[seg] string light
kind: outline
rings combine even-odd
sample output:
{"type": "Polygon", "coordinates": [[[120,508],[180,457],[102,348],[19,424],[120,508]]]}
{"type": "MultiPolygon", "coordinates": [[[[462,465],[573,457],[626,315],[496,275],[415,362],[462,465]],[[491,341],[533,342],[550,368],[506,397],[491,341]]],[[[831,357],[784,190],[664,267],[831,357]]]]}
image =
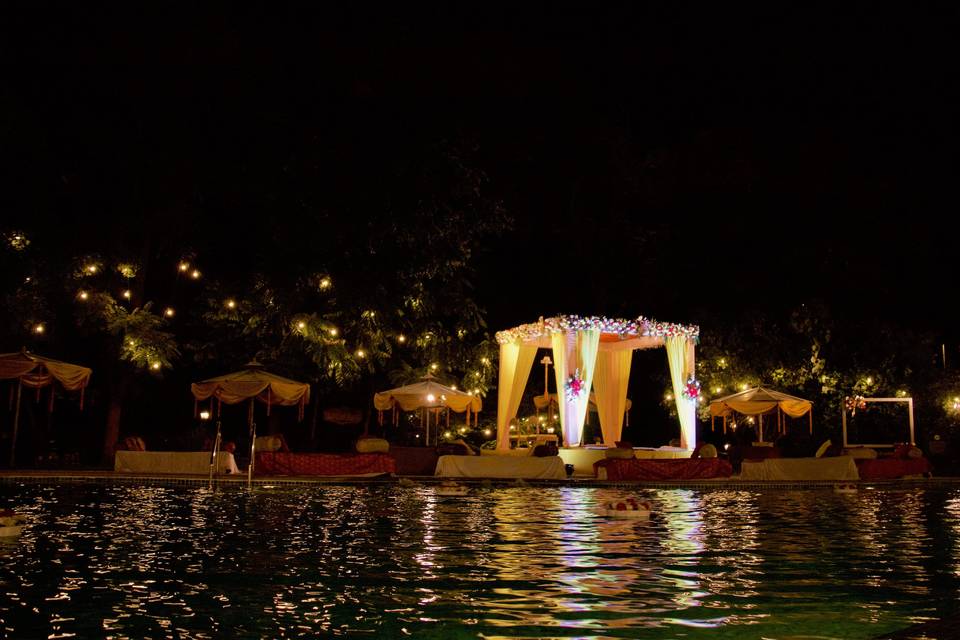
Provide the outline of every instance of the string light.
{"type": "Polygon", "coordinates": [[[456,385],[451,385],[451,389],[455,391],[457,390],[457,389],[456,385]]]}
{"type": "Polygon", "coordinates": [[[488,428],[483,431],[484,436],[489,437],[492,435],[492,431],[488,428]]]}
{"type": "Polygon", "coordinates": [[[490,361],[487,357],[483,357],[482,359],[481,357],[481,362],[486,365],[490,363],[490,361]]]}
{"type": "Polygon", "coordinates": [[[175,310],[171,307],[167,307],[164,312],[164,315],[169,318],[173,317],[175,314],[175,310]]]}
{"type": "Polygon", "coordinates": [[[334,337],[336,337],[338,335],[338,331],[336,327],[333,327],[329,329],[329,334],[334,337]]]}
{"type": "Polygon", "coordinates": [[[358,349],[356,352],[356,356],[359,358],[363,358],[367,355],[363,349],[358,349]]]}
{"type": "Polygon", "coordinates": [[[444,433],[444,437],[448,439],[452,437],[452,433],[449,431],[445,431],[444,433]]]}
{"type": "Polygon", "coordinates": [[[178,268],[180,272],[186,272],[189,270],[190,266],[188,262],[183,261],[179,263],[178,268]]]}
{"type": "Polygon", "coordinates": [[[742,383],[740,386],[740,389],[743,390],[747,390],[749,387],[750,386],[746,383],[742,383]]]}
{"type": "Polygon", "coordinates": [[[196,269],[194,269],[191,273],[191,278],[195,279],[199,279],[201,275],[200,271],[196,269]]]}
{"type": "Polygon", "coordinates": [[[132,294],[130,290],[124,290],[122,293],[122,297],[128,300],[131,298],[132,294]]]}
{"type": "Polygon", "coordinates": [[[89,294],[85,291],[80,291],[78,295],[78,298],[83,301],[84,301],[88,300],[89,296],[89,294]]]}
{"type": "Polygon", "coordinates": [[[199,415],[200,419],[205,421],[209,419],[210,417],[210,412],[205,410],[201,411],[199,415]]]}
{"type": "Polygon", "coordinates": [[[401,334],[400,334],[397,339],[399,343],[403,344],[404,342],[405,344],[406,339],[405,335],[401,334]]]}
{"type": "Polygon", "coordinates": [[[301,330],[305,329],[306,325],[307,324],[303,321],[298,321],[296,326],[297,326],[298,329],[301,330]]]}
{"type": "Polygon", "coordinates": [[[666,401],[670,401],[673,400],[673,395],[672,393],[669,393],[665,394],[665,399],[666,401]]]}
{"type": "Polygon", "coordinates": [[[328,277],[323,277],[319,282],[319,288],[322,290],[328,289],[332,284],[332,280],[328,277]]]}
{"type": "Polygon", "coordinates": [[[719,394],[722,390],[722,388],[720,387],[715,387],[714,389],[714,393],[719,394]]]}
{"type": "Polygon", "coordinates": [[[473,390],[475,395],[480,395],[480,390],[481,389],[477,388],[473,390]]]}
{"type": "Polygon", "coordinates": [[[431,403],[433,403],[436,399],[434,395],[435,394],[429,394],[426,396],[426,400],[431,403]]]}
{"type": "Polygon", "coordinates": [[[39,334],[43,334],[45,331],[45,327],[42,323],[40,324],[35,325],[34,329],[34,333],[39,334]]]}
{"type": "Polygon", "coordinates": [[[437,370],[439,364],[433,363],[430,365],[430,369],[434,371],[437,370]]]}
{"type": "Polygon", "coordinates": [[[866,384],[870,385],[873,384],[873,378],[871,377],[867,377],[866,380],[866,384]]]}
{"type": "Polygon", "coordinates": [[[236,305],[235,301],[231,299],[230,299],[225,302],[227,308],[233,310],[231,309],[235,309],[236,305]]]}
{"type": "Polygon", "coordinates": [[[91,275],[97,273],[98,269],[97,265],[93,264],[89,265],[84,269],[91,275]]]}
{"type": "Polygon", "coordinates": [[[158,370],[161,368],[161,364],[158,362],[154,362],[150,365],[152,370],[158,370]]]}

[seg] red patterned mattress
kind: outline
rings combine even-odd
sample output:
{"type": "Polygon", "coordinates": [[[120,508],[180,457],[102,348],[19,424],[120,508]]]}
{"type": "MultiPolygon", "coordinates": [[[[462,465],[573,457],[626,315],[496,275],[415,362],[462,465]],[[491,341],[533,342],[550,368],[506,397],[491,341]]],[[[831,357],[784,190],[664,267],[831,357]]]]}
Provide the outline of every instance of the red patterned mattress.
{"type": "Polygon", "coordinates": [[[607,459],[594,462],[594,474],[598,475],[599,469],[605,468],[608,480],[674,480],[705,479],[721,477],[729,477],[732,473],[732,466],[728,461],[717,458],[700,458],[696,459],[607,459]]]}
{"type": "Polygon", "coordinates": [[[342,454],[271,452],[256,452],[255,475],[335,476],[345,476],[396,473],[396,460],[388,453],[342,454]]]}
{"type": "Polygon", "coordinates": [[[855,459],[860,479],[865,480],[893,479],[911,475],[919,475],[929,472],[931,468],[929,461],[925,458],[879,458],[875,459],[855,459]]]}

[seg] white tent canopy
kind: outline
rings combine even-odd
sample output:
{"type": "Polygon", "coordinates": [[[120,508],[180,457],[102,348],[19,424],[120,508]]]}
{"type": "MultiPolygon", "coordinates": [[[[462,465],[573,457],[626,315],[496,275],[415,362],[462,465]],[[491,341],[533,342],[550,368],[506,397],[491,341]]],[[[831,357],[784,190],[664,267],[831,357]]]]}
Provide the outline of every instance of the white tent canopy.
{"type": "Polygon", "coordinates": [[[759,439],[763,442],[763,415],[775,411],[777,415],[778,433],[784,429],[782,414],[796,418],[805,415],[809,416],[810,431],[812,435],[812,402],[774,390],[759,386],[710,401],[711,422],[716,417],[723,417],[723,427],[725,433],[727,418],[735,413],[750,416],[759,416],[760,423],[758,431],[759,439]]]}
{"type": "MultiPolygon", "coordinates": [[[[433,375],[427,374],[418,382],[374,394],[374,406],[380,413],[381,425],[383,411],[394,410],[393,422],[396,426],[398,416],[396,410],[413,411],[420,409],[432,409],[437,411],[439,420],[439,410],[449,410],[458,413],[466,413],[466,419],[469,424],[472,411],[476,422],[477,415],[482,408],[482,401],[479,395],[461,391],[442,384],[433,375]]],[[[426,415],[427,440],[429,441],[429,410],[426,415]]]]}
{"type": "Polygon", "coordinates": [[[559,414],[566,446],[580,446],[590,389],[594,390],[604,441],[610,444],[621,437],[632,353],[634,349],[666,348],[681,427],[681,447],[693,449],[696,443],[696,401],[686,398],[682,393],[686,381],[694,372],[694,347],[699,335],[699,327],[658,322],[641,316],[633,320],[572,316],[557,316],[496,333],[500,348],[497,428],[497,449],[506,449],[510,447],[509,423],[516,415],[538,348],[551,348],[558,392],[565,390],[569,380],[578,380],[584,392],[577,394],[563,393],[559,414]]]}

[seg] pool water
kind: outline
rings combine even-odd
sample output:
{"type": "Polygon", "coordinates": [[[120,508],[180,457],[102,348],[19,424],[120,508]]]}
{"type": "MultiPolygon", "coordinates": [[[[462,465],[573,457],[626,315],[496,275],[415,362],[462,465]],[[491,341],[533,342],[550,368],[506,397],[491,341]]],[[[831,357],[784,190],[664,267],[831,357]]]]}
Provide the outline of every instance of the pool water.
{"type": "Polygon", "coordinates": [[[850,496],[826,490],[631,490],[620,488],[536,487],[479,488],[467,497],[439,497],[431,486],[317,486],[211,490],[187,486],[136,486],[86,483],[55,486],[28,483],[0,485],[0,508],[13,507],[30,518],[21,537],[0,543],[0,636],[31,638],[100,637],[207,638],[220,637],[519,638],[867,638],[954,613],[960,603],[960,489],[861,490],[850,496]],[[656,509],[650,520],[616,520],[599,515],[604,502],[632,496],[652,500],[656,509]]]}

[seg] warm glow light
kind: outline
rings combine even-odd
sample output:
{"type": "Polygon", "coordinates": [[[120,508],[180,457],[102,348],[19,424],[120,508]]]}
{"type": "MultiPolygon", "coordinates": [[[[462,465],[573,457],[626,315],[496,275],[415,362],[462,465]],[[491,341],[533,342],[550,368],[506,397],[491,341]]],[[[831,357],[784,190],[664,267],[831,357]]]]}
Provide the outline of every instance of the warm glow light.
{"type": "Polygon", "coordinates": [[[510,425],[510,430],[515,430],[516,428],[516,426],[514,425],[510,425]]]}
{"type": "Polygon", "coordinates": [[[467,430],[466,427],[462,427],[458,430],[461,435],[466,433],[467,430]]]}
{"type": "Polygon", "coordinates": [[[455,391],[457,390],[457,389],[456,385],[451,385],[451,389],[455,391]]]}
{"type": "Polygon", "coordinates": [[[330,287],[332,283],[331,279],[329,277],[325,277],[320,280],[319,285],[320,289],[326,289],[330,287]]]}
{"type": "Polygon", "coordinates": [[[227,309],[235,309],[236,305],[235,301],[231,299],[230,299],[225,302],[227,309]]]}
{"type": "Polygon", "coordinates": [[[210,412],[205,410],[200,412],[199,416],[201,420],[208,420],[210,417],[210,412]]]}
{"type": "Polygon", "coordinates": [[[405,343],[406,339],[405,335],[401,334],[400,334],[397,339],[400,344],[405,343]]]}
{"type": "Polygon", "coordinates": [[[80,291],[78,295],[79,299],[84,301],[88,300],[89,296],[89,294],[85,291],[80,291]]]}
{"type": "Polygon", "coordinates": [[[175,314],[175,310],[171,307],[167,307],[164,311],[164,315],[169,318],[174,316],[175,314]]]}
{"type": "Polygon", "coordinates": [[[478,395],[480,394],[480,389],[478,388],[473,390],[476,395],[478,395]]]}
{"type": "Polygon", "coordinates": [[[471,390],[467,392],[467,394],[472,396],[473,395],[473,391],[471,390]]]}
{"type": "Polygon", "coordinates": [[[488,358],[484,357],[480,361],[484,364],[489,364],[490,362],[488,358]]]}
{"type": "Polygon", "coordinates": [[[90,274],[94,274],[97,273],[98,269],[97,265],[88,265],[85,270],[90,274]]]}
{"type": "Polygon", "coordinates": [[[161,368],[161,364],[158,362],[154,362],[150,365],[152,370],[158,370],[161,368]]]}
{"type": "Polygon", "coordinates": [[[714,393],[720,393],[722,390],[722,388],[720,387],[715,387],[714,389],[714,393]]]}
{"type": "Polygon", "coordinates": [[[185,272],[189,270],[190,266],[188,262],[180,262],[178,266],[179,271],[181,272],[185,272]]]}
{"type": "Polygon", "coordinates": [[[365,356],[366,355],[364,350],[362,349],[358,349],[356,352],[357,357],[360,358],[364,358],[365,356]]]}
{"type": "Polygon", "coordinates": [[[432,370],[436,370],[438,368],[438,364],[434,363],[430,365],[430,369],[432,370]]]}
{"type": "Polygon", "coordinates": [[[131,298],[132,294],[130,290],[125,290],[121,293],[122,297],[128,300],[131,298]]]}
{"type": "Polygon", "coordinates": [[[867,377],[866,380],[866,382],[868,385],[873,384],[873,378],[871,377],[867,377]]]}
{"type": "Polygon", "coordinates": [[[191,278],[195,279],[199,279],[201,275],[200,271],[196,269],[194,269],[191,273],[191,278]]]}
{"type": "Polygon", "coordinates": [[[39,334],[43,334],[45,331],[45,326],[42,324],[37,324],[33,329],[35,333],[39,334]]]}
{"type": "Polygon", "coordinates": [[[555,432],[555,428],[553,427],[548,427],[547,429],[547,433],[552,434],[555,432]]]}
{"type": "Polygon", "coordinates": [[[431,403],[435,401],[436,399],[434,395],[433,394],[429,394],[426,396],[426,400],[431,403]]]}
{"type": "Polygon", "coordinates": [[[669,401],[673,400],[673,395],[672,393],[668,393],[666,394],[665,395],[665,400],[669,401]]]}
{"type": "Polygon", "coordinates": [[[492,431],[488,428],[483,431],[484,436],[489,437],[492,435],[492,431]]]}
{"type": "Polygon", "coordinates": [[[298,329],[302,330],[306,327],[306,323],[303,321],[299,321],[296,326],[297,326],[298,329]]]}
{"type": "Polygon", "coordinates": [[[444,433],[444,437],[448,439],[452,437],[452,433],[449,431],[445,431],[444,433]]]}
{"type": "Polygon", "coordinates": [[[749,388],[749,386],[747,383],[743,383],[739,386],[741,390],[745,390],[749,388]]]}

